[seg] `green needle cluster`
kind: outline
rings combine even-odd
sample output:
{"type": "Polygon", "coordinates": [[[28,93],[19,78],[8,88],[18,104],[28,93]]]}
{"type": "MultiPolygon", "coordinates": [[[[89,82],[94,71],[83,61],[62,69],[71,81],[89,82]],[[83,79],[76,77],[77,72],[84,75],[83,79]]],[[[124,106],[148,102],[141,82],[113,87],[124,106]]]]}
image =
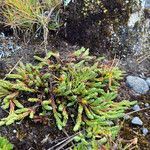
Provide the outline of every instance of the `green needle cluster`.
{"type": "Polygon", "coordinates": [[[13,149],[13,145],[5,138],[0,136],[0,150],[12,150],[13,149]]]}

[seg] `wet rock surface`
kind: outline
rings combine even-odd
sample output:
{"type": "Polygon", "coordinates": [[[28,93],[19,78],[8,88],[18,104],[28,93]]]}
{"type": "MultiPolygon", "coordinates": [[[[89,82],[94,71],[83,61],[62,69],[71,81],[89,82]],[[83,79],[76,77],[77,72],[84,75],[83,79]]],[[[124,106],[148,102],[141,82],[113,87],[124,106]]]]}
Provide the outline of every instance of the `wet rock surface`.
{"type": "Polygon", "coordinates": [[[118,52],[119,50],[123,50],[121,44],[116,35],[116,31],[117,31],[119,26],[126,26],[125,24],[127,23],[129,16],[132,2],[128,1],[120,0],[100,0],[96,1],[88,0],[90,1],[82,0],[84,1],[78,0],[76,2],[72,2],[66,10],[64,14],[65,30],[61,29],[64,31],[60,32],[62,37],[66,39],[69,42],[73,44],[78,44],[89,48],[100,53],[101,52],[106,52],[106,50],[111,51],[115,49],[116,51],[116,43],[118,46],[118,52]]]}
{"type": "Polygon", "coordinates": [[[127,76],[126,78],[126,82],[127,86],[128,86],[133,89],[136,93],[141,94],[145,94],[149,91],[149,87],[146,81],[143,79],[139,77],[135,76],[127,76]]]}
{"type": "Polygon", "coordinates": [[[146,0],[141,1],[139,0],[123,1],[125,0],[106,0],[90,1],[82,0],[84,1],[76,0],[78,2],[70,3],[69,8],[64,12],[65,18],[65,32],[60,32],[62,37],[66,39],[69,42],[73,44],[78,44],[89,48],[99,53],[103,52],[108,53],[108,51],[111,51],[111,54],[116,54],[120,58],[127,58],[131,53],[134,55],[143,55],[148,53],[149,49],[148,41],[150,36],[149,27],[150,20],[147,17],[145,10],[147,7],[149,2],[146,0]]]}

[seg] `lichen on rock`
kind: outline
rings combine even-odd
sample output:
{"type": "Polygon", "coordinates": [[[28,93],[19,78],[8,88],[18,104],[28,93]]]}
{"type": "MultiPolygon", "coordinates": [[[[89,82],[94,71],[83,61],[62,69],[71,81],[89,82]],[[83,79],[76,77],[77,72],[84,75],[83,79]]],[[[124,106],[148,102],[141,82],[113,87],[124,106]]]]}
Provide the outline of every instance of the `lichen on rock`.
{"type": "Polygon", "coordinates": [[[105,13],[108,11],[107,8],[106,8],[101,0],[84,0],[83,9],[82,7],[82,12],[84,15],[85,16],[86,16],[91,13],[91,14],[100,12],[100,10],[104,12],[105,13]]]}
{"type": "Polygon", "coordinates": [[[69,42],[73,44],[77,44],[90,48],[91,50],[96,49],[100,52],[102,52],[108,50],[113,50],[113,46],[111,42],[112,35],[116,32],[120,26],[126,25],[129,18],[129,16],[131,9],[131,3],[133,0],[128,1],[120,0],[86,0],[80,1],[82,0],[76,0],[76,2],[70,4],[69,6],[64,13],[65,19],[65,33],[64,30],[60,32],[62,36],[66,38],[69,42]]]}

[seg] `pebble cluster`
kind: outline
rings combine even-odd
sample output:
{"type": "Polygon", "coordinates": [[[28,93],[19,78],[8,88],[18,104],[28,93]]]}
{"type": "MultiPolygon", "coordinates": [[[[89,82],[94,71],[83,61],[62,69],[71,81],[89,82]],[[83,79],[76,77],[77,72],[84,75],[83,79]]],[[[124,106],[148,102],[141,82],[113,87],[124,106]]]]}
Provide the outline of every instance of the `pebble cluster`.
{"type": "Polygon", "coordinates": [[[9,37],[5,36],[5,34],[4,33],[0,33],[0,60],[1,58],[5,58],[9,57],[16,52],[21,49],[21,46],[20,46],[15,43],[14,42],[14,37],[9,37]]]}
{"type": "MultiPolygon", "coordinates": [[[[146,136],[149,132],[147,128],[143,127],[143,123],[144,124],[142,120],[141,121],[140,117],[136,116],[132,118],[131,123],[134,125],[142,127],[141,128],[141,130],[144,136],[146,136]]],[[[137,103],[132,109],[135,111],[140,111],[141,109],[139,105],[137,103]]],[[[149,107],[149,104],[147,103],[146,102],[145,107],[149,107]]]]}
{"type": "MultiPolygon", "coordinates": [[[[144,79],[140,77],[136,76],[132,76],[130,75],[126,77],[126,85],[130,88],[135,92],[138,94],[146,94],[150,89],[150,77],[144,79]]],[[[145,137],[149,132],[148,129],[144,127],[143,122],[139,116],[136,116],[131,119],[131,124],[138,126],[139,126],[141,127],[141,131],[145,137]]],[[[140,111],[141,109],[139,105],[137,104],[135,105],[134,105],[132,109],[134,110],[132,111],[140,111]]],[[[146,107],[148,108],[150,107],[149,103],[145,103],[145,109],[146,107]]]]}

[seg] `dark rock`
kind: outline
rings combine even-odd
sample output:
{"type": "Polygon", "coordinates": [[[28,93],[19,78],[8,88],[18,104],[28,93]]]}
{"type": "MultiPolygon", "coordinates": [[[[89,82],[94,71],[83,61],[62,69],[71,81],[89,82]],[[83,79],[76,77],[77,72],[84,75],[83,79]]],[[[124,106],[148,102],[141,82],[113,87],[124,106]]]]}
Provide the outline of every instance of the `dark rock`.
{"type": "Polygon", "coordinates": [[[145,80],[139,77],[133,76],[127,76],[126,80],[126,84],[136,92],[136,93],[141,94],[145,94],[149,91],[149,87],[145,80]]]}
{"type": "MultiPolygon", "coordinates": [[[[132,4],[133,3],[129,1],[119,0],[107,0],[89,1],[85,0],[81,1],[82,0],[78,0],[74,3],[70,3],[66,10],[66,11],[63,12],[62,16],[64,23],[65,26],[60,29],[59,35],[64,38],[69,42],[73,44],[78,44],[91,49],[92,50],[98,49],[98,51],[105,52],[106,52],[106,49],[114,50],[118,49],[115,47],[120,46],[119,41],[116,36],[115,32],[118,31],[118,27],[126,25],[127,22],[129,18],[130,12],[129,8],[132,4]],[[118,42],[112,45],[112,41],[111,41],[113,37],[115,37],[114,41],[118,42]]],[[[122,46],[118,48],[120,48],[120,53],[123,49],[122,46]]]]}
{"type": "Polygon", "coordinates": [[[0,78],[4,77],[4,76],[6,72],[6,65],[4,61],[0,61],[0,78]]]}
{"type": "Polygon", "coordinates": [[[138,117],[134,117],[131,122],[133,125],[137,125],[142,126],[143,124],[142,120],[138,117]]]}

